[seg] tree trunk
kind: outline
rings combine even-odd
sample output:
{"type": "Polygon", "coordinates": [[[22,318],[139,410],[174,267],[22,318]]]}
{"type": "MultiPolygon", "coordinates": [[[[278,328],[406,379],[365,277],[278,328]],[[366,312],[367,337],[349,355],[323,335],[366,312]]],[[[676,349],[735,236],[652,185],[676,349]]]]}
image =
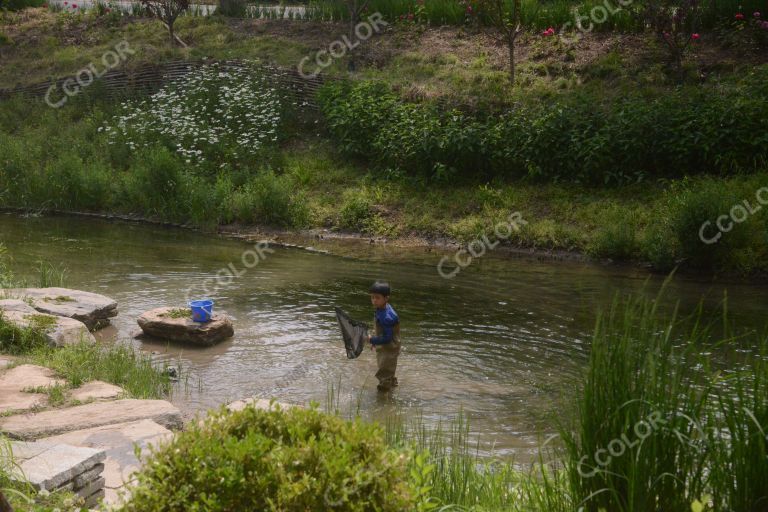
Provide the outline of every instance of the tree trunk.
{"type": "Polygon", "coordinates": [[[171,46],[175,46],[176,44],[175,34],[174,33],[173,22],[167,24],[168,28],[170,37],[171,46]]]}
{"type": "Polygon", "coordinates": [[[508,38],[509,64],[509,80],[511,85],[514,86],[515,80],[516,67],[515,54],[515,39],[515,37],[508,38]]]}

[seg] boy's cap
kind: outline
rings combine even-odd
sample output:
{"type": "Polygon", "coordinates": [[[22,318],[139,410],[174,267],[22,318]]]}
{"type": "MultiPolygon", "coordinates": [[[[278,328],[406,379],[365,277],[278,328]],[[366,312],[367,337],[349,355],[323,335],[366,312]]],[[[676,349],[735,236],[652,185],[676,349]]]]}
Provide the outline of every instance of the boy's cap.
{"type": "Polygon", "coordinates": [[[379,294],[385,296],[389,296],[391,291],[389,283],[382,281],[377,281],[370,287],[369,292],[379,294]]]}

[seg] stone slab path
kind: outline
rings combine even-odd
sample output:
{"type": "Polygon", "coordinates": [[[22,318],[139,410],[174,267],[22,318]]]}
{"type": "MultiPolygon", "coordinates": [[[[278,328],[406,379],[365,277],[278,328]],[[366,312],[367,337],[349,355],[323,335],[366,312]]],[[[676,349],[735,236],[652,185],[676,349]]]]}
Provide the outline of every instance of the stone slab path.
{"type": "Polygon", "coordinates": [[[67,384],[65,380],[58,378],[51,369],[35,365],[25,364],[9,368],[16,361],[8,355],[0,358],[0,432],[13,439],[11,446],[15,462],[25,478],[39,489],[69,489],[85,498],[87,507],[94,507],[101,503],[108,505],[117,504],[141,463],[135,456],[134,446],[138,445],[144,450],[174,436],[171,430],[183,427],[181,412],[169,402],[162,400],[121,399],[126,393],[121,387],[100,381],[91,381],[74,390],[66,390],[66,403],[90,402],[85,404],[50,408],[47,394],[29,392],[34,389],[67,384]]]}
{"type": "Polygon", "coordinates": [[[105,466],[103,476],[105,480],[104,488],[105,492],[104,503],[117,504],[121,498],[120,493],[127,494],[126,486],[133,481],[133,475],[140,467],[140,461],[135,457],[134,446],[138,445],[144,454],[151,447],[172,438],[173,432],[151,420],[141,420],[137,421],[115,424],[75,431],[43,439],[47,443],[62,443],[106,451],[105,466]]]}
{"type": "Polygon", "coordinates": [[[40,393],[31,393],[27,391],[34,388],[47,387],[64,384],[62,380],[56,379],[52,370],[40,366],[25,364],[11,369],[0,375],[0,413],[21,412],[47,405],[47,395],[40,393]]]}
{"type": "Polygon", "coordinates": [[[107,402],[98,402],[67,408],[49,410],[35,413],[11,416],[0,419],[0,430],[6,433],[11,439],[26,440],[37,439],[77,430],[144,419],[149,419],[169,429],[180,429],[183,425],[181,412],[169,402],[162,400],[146,400],[125,399],[107,402]]]}
{"type": "Polygon", "coordinates": [[[106,457],[106,451],[84,447],[80,447],[54,442],[41,441],[39,442],[15,442],[11,445],[15,462],[17,466],[16,471],[22,475],[37,489],[51,491],[59,489],[66,489],[76,491],[82,491],[81,496],[87,499],[102,489],[103,483],[101,475],[106,457]]]}

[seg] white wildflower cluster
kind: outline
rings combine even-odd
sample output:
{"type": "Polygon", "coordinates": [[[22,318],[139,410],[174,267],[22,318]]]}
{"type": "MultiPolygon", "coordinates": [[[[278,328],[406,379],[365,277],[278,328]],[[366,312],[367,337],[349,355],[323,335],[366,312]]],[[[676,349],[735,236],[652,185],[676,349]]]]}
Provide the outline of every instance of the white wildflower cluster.
{"type": "Polygon", "coordinates": [[[123,143],[133,150],[163,141],[175,147],[176,151],[189,163],[198,164],[208,160],[243,160],[254,156],[266,145],[277,141],[281,117],[282,100],[278,90],[270,85],[267,77],[250,69],[212,64],[195,69],[178,82],[167,85],[147,99],[134,103],[127,102],[122,104],[123,113],[104,126],[103,130],[109,135],[110,144],[123,143]]]}

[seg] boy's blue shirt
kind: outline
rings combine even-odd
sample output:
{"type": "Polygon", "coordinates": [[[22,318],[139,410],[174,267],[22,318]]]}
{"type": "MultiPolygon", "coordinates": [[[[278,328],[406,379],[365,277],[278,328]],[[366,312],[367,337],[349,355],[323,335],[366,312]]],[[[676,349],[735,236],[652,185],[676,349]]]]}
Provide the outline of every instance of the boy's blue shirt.
{"type": "Polygon", "coordinates": [[[397,314],[390,304],[386,304],[385,308],[375,310],[375,318],[382,328],[382,335],[371,337],[370,342],[374,345],[383,345],[392,342],[394,335],[394,328],[399,322],[399,318],[397,314]]]}

